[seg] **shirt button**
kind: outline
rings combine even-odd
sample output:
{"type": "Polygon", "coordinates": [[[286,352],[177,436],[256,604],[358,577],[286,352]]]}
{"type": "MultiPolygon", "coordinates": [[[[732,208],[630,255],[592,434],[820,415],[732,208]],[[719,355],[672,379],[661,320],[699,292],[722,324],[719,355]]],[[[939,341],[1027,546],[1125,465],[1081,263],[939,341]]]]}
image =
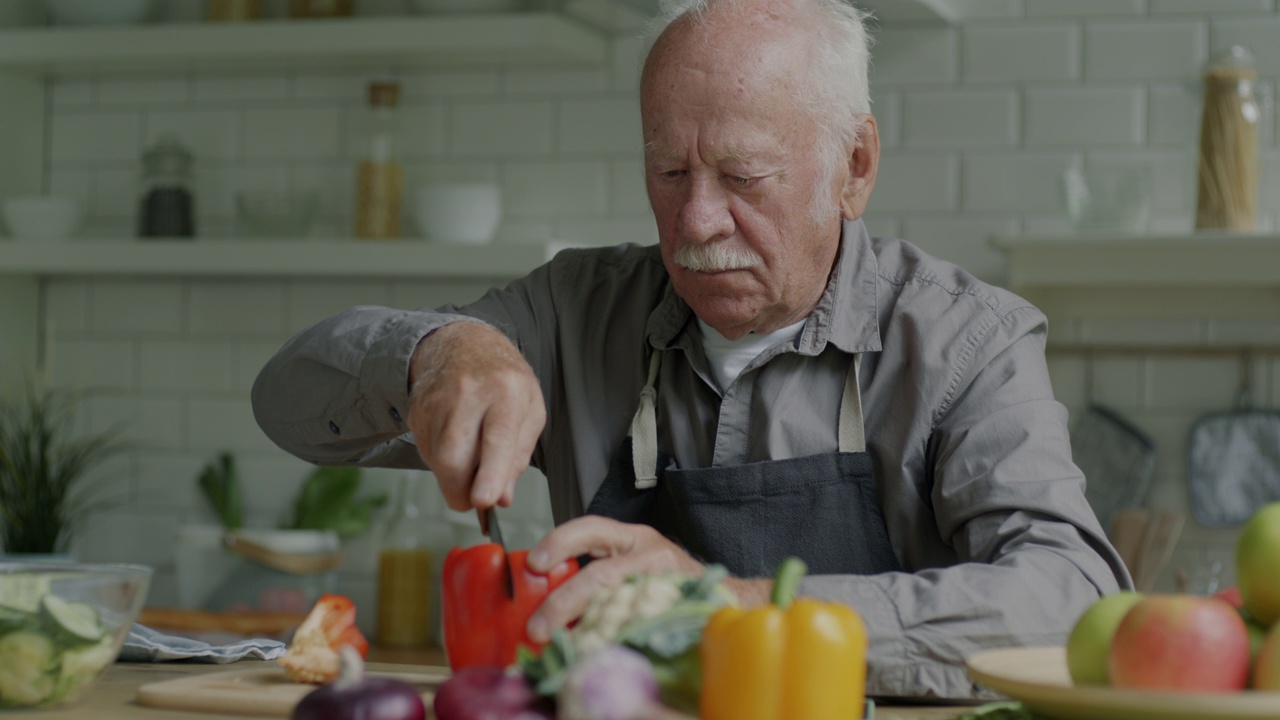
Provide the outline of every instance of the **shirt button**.
{"type": "Polygon", "coordinates": [[[332,420],[329,424],[329,429],[336,435],[340,435],[340,429],[332,420]]]}
{"type": "Polygon", "coordinates": [[[393,419],[397,421],[402,421],[402,418],[397,409],[394,406],[390,408],[390,414],[393,419]]]}

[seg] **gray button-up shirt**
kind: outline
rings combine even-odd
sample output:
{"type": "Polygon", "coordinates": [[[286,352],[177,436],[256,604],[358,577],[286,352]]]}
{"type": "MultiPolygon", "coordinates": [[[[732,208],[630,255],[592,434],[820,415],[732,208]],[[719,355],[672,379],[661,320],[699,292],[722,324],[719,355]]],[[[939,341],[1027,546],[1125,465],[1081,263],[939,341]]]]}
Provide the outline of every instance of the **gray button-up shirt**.
{"type": "Polygon", "coordinates": [[[1044,355],[1046,319],[1027,302],[899,240],[870,238],[860,220],[844,224],[840,260],[797,342],[778,343],[757,357],[722,394],[713,379],[690,308],[674,293],[656,246],[565,251],[524,278],[467,306],[415,311],[359,306],[324,320],[290,340],[262,371],[253,389],[254,411],[263,430],[284,449],[313,463],[424,467],[404,424],[409,356],[422,336],[449,322],[478,319],[501,329],[517,344],[542,383],[548,420],[531,462],[548,477],[556,522],[582,515],[626,434],[646,377],[649,352],[664,353],[658,385],[659,446],[683,468],[720,466],[835,452],[841,390],[853,353],[863,353],[861,380],[867,441],[890,539],[903,571],[869,576],[813,576],[802,582],[801,593],[850,603],[866,621],[870,639],[868,693],[878,695],[965,697],[975,692],[964,671],[964,658],[984,648],[1062,643],[1079,614],[1096,598],[1132,584],[1084,498],[1084,477],[1070,458],[1067,411],[1053,398],[1044,355]]]}

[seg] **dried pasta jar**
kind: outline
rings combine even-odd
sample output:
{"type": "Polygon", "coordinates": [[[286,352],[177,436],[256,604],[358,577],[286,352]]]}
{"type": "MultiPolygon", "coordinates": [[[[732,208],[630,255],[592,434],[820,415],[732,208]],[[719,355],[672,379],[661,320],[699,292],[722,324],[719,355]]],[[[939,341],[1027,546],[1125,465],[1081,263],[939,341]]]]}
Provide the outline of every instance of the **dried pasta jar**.
{"type": "Polygon", "coordinates": [[[1252,54],[1244,47],[1234,46],[1211,60],[1204,75],[1204,99],[1199,148],[1196,219],[1196,229],[1250,232],[1256,230],[1258,188],[1261,160],[1258,144],[1258,132],[1262,117],[1262,107],[1257,96],[1257,73],[1252,54]]]}

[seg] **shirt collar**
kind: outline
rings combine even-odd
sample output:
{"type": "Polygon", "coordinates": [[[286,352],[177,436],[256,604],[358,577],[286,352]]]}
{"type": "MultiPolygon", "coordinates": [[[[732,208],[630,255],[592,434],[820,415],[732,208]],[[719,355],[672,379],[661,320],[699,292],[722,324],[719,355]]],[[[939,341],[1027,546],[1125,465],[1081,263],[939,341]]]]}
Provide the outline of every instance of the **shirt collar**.
{"type": "MultiPolygon", "coordinates": [[[[846,353],[879,352],[881,348],[876,301],[878,263],[872,248],[869,235],[862,220],[843,221],[841,236],[841,247],[835,269],[830,276],[825,290],[804,328],[797,349],[803,355],[818,355],[829,342],[846,353]]],[[[678,344],[677,340],[694,326],[692,310],[676,293],[668,279],[662,299],[648,317],[646,333],[651,346],[664,351],[678,344]]]]}

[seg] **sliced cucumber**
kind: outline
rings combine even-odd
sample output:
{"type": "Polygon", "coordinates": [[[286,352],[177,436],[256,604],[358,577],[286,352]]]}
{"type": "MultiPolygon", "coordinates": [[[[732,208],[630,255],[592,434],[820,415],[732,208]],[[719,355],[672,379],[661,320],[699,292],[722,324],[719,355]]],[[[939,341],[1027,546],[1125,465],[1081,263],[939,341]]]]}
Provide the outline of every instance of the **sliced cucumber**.
{"type": "Polygon", "coordinates": [[[44,635],[20,630],[0,637],[0,694],[0,705],[24,707],[37,705],[46,701],[53,691],[56,672],[56,659],[54,644],[44,635]]]}
{"type": "Polygon", "coordinates": [[[0,605],[16,610],[36,613],[40,605],[40,599],[51,593],[51,580],[48,576],[39,574],[7,573],[0,575],[0,605]]]}
{"type": "Polygon", "coordinates": [[[53,595],[46,595],[42,600],[42,610],[55,627],[75,640],[86,642],[96,642],[106,634],[106,629],[100,621],[97,609],[88,604],[67,601],[53,595]]]}
{"type": "Polygon", "coordinates": [[[15,630],[23,629],[33,625],[35,619],[33,613],[5,606],[0,604],[0,634],[15,630]]]}

